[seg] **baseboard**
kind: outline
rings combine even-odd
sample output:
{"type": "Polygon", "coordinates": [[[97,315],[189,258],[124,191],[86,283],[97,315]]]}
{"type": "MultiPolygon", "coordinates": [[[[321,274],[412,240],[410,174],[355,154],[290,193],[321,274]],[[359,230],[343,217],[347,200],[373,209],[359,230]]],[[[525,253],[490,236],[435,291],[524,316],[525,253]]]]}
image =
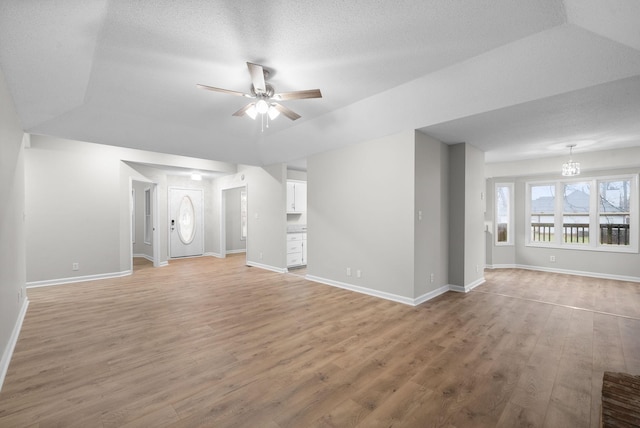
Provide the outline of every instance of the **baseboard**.
{"type": "Polygon", "coordinates": [[[486,269],[519,269],[539,271],[579,276],[591,277],[595,278],[617,280],[631,282],[640,282],[640,277],[627,276],[610,274],[591,272],[552,268],[528,265],[510,264],[498,264],[494,265],[487,265],[486,269]]]}
{"type": "Polygon", "coordinates": [[[145,254],[133,254],[133,257],[136,258],[143,258],[153,263],[154,261],[153,257],[145,254]]]}
{"type": "Polygon", "coordinates": [[[483,277],[469,284],[464,286],[456,285],[449,285],[448,287],[450,291],[465,293],[466,293],[472,290],[482,284],[486,282],[485,278],[483,277]]]}
{"type": "Polygon", "coordinates": [[[555,273],[571,275],[590,277],[603,279],[607,279],[630,282],[640,282],[640,277],[629,276],[608,274],[601,273],[580,271],[561,269],[557,269],[537,266],[523,265],[515,265],[514,268],[555,273]]]}
{"type": "Polygon", "coordinates": [[[486,265],[485,268],[488,269],[512,269],[517,268],[517,265],[515,264],[498,264],[494,265],[486,265]]]}
{"type": "Polygon", "coordinates": [[[127,269],[126,271],[111,273],[91,275],[48,280],[27,282],[26,285],[27,288],[33,288],[66,284],[98,280],[116,278],[131,275],[132,271],[127,269]]]}
{"type": "Polygon", "coordinates": [[[210,252],[206,252],[205,254],[204,252],[204,256],[206,256],[218,258],[223,258],[221,254],[219,253],[210,252]]]}
{"type": "Polygon", "coordinates": [[[484,277],[482,277],[473,282],[472,283],[465,286],[465,291],[467,292],[472,290],[478,286],[484,284],[486,281],[484,277]]]}
{"type": "Polygon", "coordinates": [[[413,306],[416,306],[421,304],[436,297],[449,291],[449,285],[445,285],[437,289],[430,292],[424,294],[414,299],[413,300],[413,306]]]}
{"type": "Polygon", "coordinates": [[[342,282],[324,278],[311,275],[307,275],[304,277],[308,280],[356,292],[388,300],[413,306],[415,306],[414,299],[403,296],[359,286],[342,282]]]}
{"type": "Polygon", "coordinates": [[[246,249],[240,249],[236,250],[227,250],[226,253],[227,255],[231,254],[235,254],[246,253],[246,249]]]}
{"type": "Polygon", "coordinates": [[[280,273],[287,273],[287,269],[285,268],[280,268],[251,261],[247,260],[246,265],[248,266],[255,267],[275,272],[280,273]]]}
{"type": "Polygon", "coordinates": [[[21,329],[27,310],[30,301],[25,297],[17,319],[13,329],[8,343],[2,354],[2,358],[0,360],[0,392],[2,389],[3,383],[8,370],[9,366],[21,329]]]}
{"type": "Polygon", "coordinates": [[[416,298],[411,298],[368,288],[333,280],[306,274],[305,278],[312,281],[364,294],[412,306],[416,306],[441,295],[449,291],[467,292],[480,285],[485,282],[484,277],[465,287],[450,285],[444,285],[435,290],[426,293],[416,298]]]}

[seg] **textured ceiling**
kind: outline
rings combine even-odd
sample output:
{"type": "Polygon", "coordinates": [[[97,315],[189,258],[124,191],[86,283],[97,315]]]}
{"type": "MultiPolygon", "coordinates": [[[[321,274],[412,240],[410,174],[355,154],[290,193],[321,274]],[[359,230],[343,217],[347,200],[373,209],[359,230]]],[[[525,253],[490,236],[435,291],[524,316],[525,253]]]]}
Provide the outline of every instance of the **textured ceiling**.
{"type": "Polygon", "coordinates": [[[209,159],[258,165],[294,161],[315,153],[415,128],[449,143],[468,142],[485,151],[488,162],[551,156],[571,142],[578,142],[576,152],[640,145],[640,2],[633,0],[526,0],[324,1],[320,2],[282,1],[141,0],[137,1],[43,1],[5,0],[0,3],[0,64],[26,132],[209,159]],[[282,102],[303,116],[294,123],[281,116],[262,132],[259,120],[231,117],[248,99],[197,89],[196,83],[249,92],[250,81],[245,62],[259,63],[272,70],[269,82],[280,92],[320,88],[324,98],[282,102]]]}

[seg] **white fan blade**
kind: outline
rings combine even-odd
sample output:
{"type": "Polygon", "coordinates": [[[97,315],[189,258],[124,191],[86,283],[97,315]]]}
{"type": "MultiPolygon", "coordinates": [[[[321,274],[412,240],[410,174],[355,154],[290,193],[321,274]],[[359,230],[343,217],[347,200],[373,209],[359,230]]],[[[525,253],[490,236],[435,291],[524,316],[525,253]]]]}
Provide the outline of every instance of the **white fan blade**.
{"type": "Polygon", "coordinates": [[[311,89],[313,90],[308,90],[288,92],[275,94],[272,98],[276,100],[282,101],[298,99],[322,98],[321,90],[317,89],[311,89]]]}
{"type": "Polygon", "coordinates": [[[238,96],[242,96],[250,98],[253,98],[253,96],[242,92],[225,89],[209,86],[201,84],[197,84],[198,87],[202,89],[218,92],[225,93],[238,96]]]}
{"type": "Polygon", "coordinates": [[[266,86],[264,78],[264,71],[262,66],[260,65],[247,62],[247,64],[251,78],[254,89],[256,93],[266,93],[266,86]]]}
{"type": "Polygon", "coordinates": [[[296,120],[300,118],[301,116],[290,109],[280,104],[276,103],[272,103],[273,106],[281,113],[287,117],[292,120],[296,120]]]}

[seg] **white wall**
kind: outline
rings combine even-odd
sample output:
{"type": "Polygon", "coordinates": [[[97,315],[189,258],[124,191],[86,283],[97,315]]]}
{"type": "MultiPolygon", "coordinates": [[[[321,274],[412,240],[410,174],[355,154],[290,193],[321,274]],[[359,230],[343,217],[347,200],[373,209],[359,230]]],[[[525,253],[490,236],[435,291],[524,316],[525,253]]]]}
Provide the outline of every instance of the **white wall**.
{"type": "Polygon", "coordinates": [[[291,180],[306,181],[307,181],[307,172],[305,171],[301,171],[297,170],[287,169],[287,179],[291,180]]]}
{"type": "Polygon", "coordinates": [[[307,161],[308,195],[307,207],[308,247],[308,274],[313,277],[410,299],[414,298],[414,173],[415,139],[414,130],[400,134],[311,156],[307,161]],[[353,274],[347,277],[346,268],[351,268],[353,274]],[[356,270],[361,270],[362,275],[358,279],[356,270]]]}
{"type": "Polygon", "coordinates": [[[4,75],[0,69],[0,390],[6,373],[27,303],[25,288],[26,277],[25,246],[24,205],[25,186],[24,181],[24,165],[23,132],[4,78],[4,75]]]}
{"type": "Polygon", "coordinates": [[[465,280],[464,276],[465,256],[464,246],[466,229],[465,224],[465,219],[466,199],[464,195],[465,191],[465,171],[466,165],[465,148],[465,144],[457,144],[449,147],[449,166],[448,170],[449,190],[448,208],[449,212],[448,233],[449,242],[448,255],[450,262],[448,266],[448,271],[449,283],[453,285],[464,286],[465,280]]]}
{"type": "Polygon", "coordinates": [[[448,285],[448,218],[449,214],[448,199],[448,146],[419,132],[415,132],[415,159],[415,256],[414,298],[448,285]],[[418,214],[418,210],[422,212],[422,221],[418,214]],[[430,281],[433,273],[433,282],[430,281]]]}
{"type": "MultiPolygon", "coordinates": [[[[118,158],[101,155],[100,147],[94,147],[94,151],[76,151],[62,141],[53,145],[48,137],[32,136],[32,147],[26,151],[26,197],[27,231],[26,243],[27,259],[27,281],[30,282],[100,274],[121,272],[120,245],[120,214],[121,210],[120,189],[120,167],[118,158]],[[79,263],[79,271],[72,270],[72,263],[79,263]]],[[[128,207],[125,212],[129,220],[128,207]]],[[[126,236],[130,233],[127,227],[126,236]]]]}
{"type": "Polygon", "coordinates": [[[465,205],[465,238],[464,243],[465,265],[465,287],[477,285],[484,281],[485,249],[485,237],[484,216],[486,201],[486,191],[484,178],[484,153],[472,145],[465,144],[466,148],[465,153],[466,159],[464,196],[466,200],[465,205]]]}
{"type": "Polygon", "coordinates": [[[485,200],[484,165],[484,153],[466,142],[450,146],[449,177],[450,182],[449,193],[449,283],[454,286],[463,287],[467,290],[483,282],[483,269],[486,261],[485,252],[484,213],[485,200]]]}

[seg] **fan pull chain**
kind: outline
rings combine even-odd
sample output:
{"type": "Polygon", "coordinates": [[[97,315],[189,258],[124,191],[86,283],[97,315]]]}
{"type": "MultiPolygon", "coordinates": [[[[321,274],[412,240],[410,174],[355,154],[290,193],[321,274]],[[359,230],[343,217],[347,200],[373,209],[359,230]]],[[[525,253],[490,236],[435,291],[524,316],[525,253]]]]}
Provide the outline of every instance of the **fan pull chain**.
{"type": "Polygon", "coordinates": [[[269,118],[268,114],[261,114],[261,132],[264,132],[265,124],[265,115],[266,117],[266,128],[269,128],[269,118]]]}

